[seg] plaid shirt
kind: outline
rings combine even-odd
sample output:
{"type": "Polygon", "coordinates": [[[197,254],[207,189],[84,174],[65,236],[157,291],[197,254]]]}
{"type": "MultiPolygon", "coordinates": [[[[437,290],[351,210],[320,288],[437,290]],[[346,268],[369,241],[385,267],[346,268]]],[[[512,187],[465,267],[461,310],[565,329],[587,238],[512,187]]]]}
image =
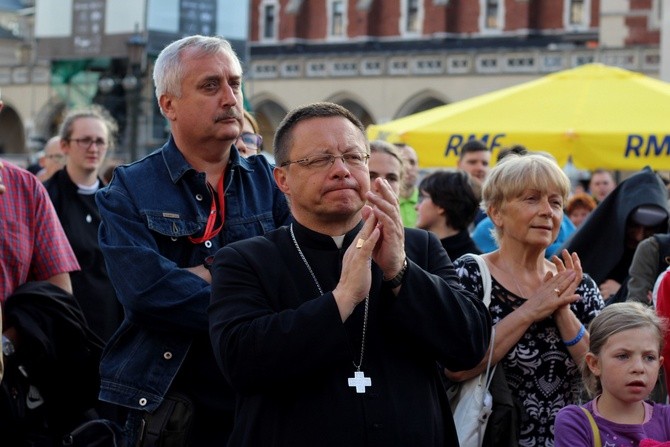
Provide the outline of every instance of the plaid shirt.
{"type": "Polygon", "coordinates": [[[60,223],[46,190],[34,175],[3,160],[4,167],[0,168],[0,181],[7,189],[0,197],[0,303],[4,301],[20,285],[31,280],[46,280],[55,275],[80,269],[79,265],[60,223]]]}

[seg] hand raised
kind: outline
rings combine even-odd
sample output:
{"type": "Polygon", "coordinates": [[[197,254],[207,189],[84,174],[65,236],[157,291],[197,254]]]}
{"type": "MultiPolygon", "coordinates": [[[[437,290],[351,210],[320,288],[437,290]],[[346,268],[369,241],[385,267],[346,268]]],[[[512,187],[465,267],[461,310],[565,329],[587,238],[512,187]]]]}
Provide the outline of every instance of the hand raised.
{"type": "Polygon", "coordinates": [[[378,177],[371,185],[371,189],[367,194],[368,202],[377,221],[377,227],[381,232],[379,240],[371,255],[383,272],[385,278],[392,278],[402,269],[405,258],[404,245],[404,228],[400,214],[398,198],[386,180],[378,177]]]}
{"type": "Polygon", "coordinates": [[[364,210],[363,214],[365,222],[356,239],[347,249],[344,255],[342,269],[339,281],[333,293],[344,322],[352,312],[354,308],[367,297],[371,286],[371,263],[373,250],[378,243],[381,233],[378,227],[375,215],[368,210],[364,210]]]}

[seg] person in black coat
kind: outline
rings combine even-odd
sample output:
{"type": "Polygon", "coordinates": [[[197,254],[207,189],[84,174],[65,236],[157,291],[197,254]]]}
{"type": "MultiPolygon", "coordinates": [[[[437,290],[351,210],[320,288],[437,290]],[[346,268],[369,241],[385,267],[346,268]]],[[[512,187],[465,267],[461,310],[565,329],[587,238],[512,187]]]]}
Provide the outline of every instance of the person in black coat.
{"type": "Polygon", "coordinates": [[[367,162],[369,154],[363,126],[349,111],[333,103],[316,103],[291,111],[280,125],[275,136],[276,182],[289,199],[294,222],[262,236],[230,244],[217,252],[212,270],[212,296],[209,310],[210,334],[217,362],[237,394],[237,411],[228,446],[435,446],[458,445],[454,424],[440,377],[441,366],[456,370],[469,369],[482,359],[490,337],[490,318],[484,305],[461,286],[451,262],[435,236],[422,230],[404,229],[397,197],[385,179],[377,178],[370,184],[367,162]]]}
{"type": "MultiPolygon", "coordinates": [[[[0,430],[2,434],[3,445],[13,446],[26,445],[44,446],[61,445],[64,436],[81,424],[97,418],[97,396],[100,383],[98,369],[103,343],[90,329],[77,302],[70,293],[47,281],[30,281],[17,288],[4,304],[5,320],[8,326],[12,327],[19,341],[6,356],[7,372],[0,389],[0,430]]],[[[112,445],[101,442],[95,445],[105,446],[112,445]]]]}
{"type": "Polygon", "coordinates": [[[71,111],[63,121],[60,133],[60,143],[63,153],[67,154],[67,161],[64,168],[56,172],[44,183],[65,232],[81,267],[81,271],[73,272],[71,276],[74,296],[78,301],[90,326],[99,337],[106,342],[118,328],[123,318],[123,310],[108,275],[103,255],[98,242],[98,230],[101,221],[94,193],[104,186],[99,174],[108,150],[112,147],[116,124],[101,109],[91,108],[71,111]]]}
{"type": "MultiPolygon", "coordinates": [[[[620,183],[595,209],[561,249],[565,248],[570,252],[577,252],[580,258],[583,270],[589,273],[599,286],[601,293],[606,300],[613,300],[628,277],[628,271],[637,245],[643,240],[656,233],[665,233],[668,227],[667,191],[660,177],[649,168],[645,168],[620,183]]],[[[627,292],[620,297],[615,300],[624,302],[627,292]]]]}

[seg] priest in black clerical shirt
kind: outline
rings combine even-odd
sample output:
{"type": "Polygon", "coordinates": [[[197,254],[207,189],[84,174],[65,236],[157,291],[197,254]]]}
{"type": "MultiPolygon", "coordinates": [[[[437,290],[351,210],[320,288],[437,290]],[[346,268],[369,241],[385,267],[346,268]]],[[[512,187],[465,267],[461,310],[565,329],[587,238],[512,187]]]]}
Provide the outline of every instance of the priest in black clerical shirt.
{"type": "Polygon", "coordinates": [[[423,230],[403,229],[397,198],[384,178],[370,182],[367,164],[369,151],[362,123],[343,107],[328,103],[316,103],[293,110],[284,118],[275,135],[275,181],[290,201],[293,223],[255,238],[227,245],[217,253],[212,270],[212,299],[209,311],[210,331],[216,359],[237,394],[236,418],[228,446],[458,446],[455,429],[440,378],[440,369],[461,370],[472,368],[484,357],[492,325],[485,306],[462,288],[452,265],[436,237],[423,230]]]}

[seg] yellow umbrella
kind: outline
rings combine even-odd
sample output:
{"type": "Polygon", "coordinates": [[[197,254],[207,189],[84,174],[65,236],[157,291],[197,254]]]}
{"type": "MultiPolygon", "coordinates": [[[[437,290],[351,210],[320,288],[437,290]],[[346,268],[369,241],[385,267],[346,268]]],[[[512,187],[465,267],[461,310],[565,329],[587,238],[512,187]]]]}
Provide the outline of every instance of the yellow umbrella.
{"type": "Polygon", "coordinates": [[[589,64],[548,75],[533,81],[436,108],[378,125],[371,125],[367,131],[370,140],[378,139],[409,144],[417,150],[421,167],[447,167],[457,165],[459,147],[470,138],[477,138],[485,141],[496,155],[499,149],[520,143],[531,150],[546,151],[555,156],[560,165],[564,165],[570,155],[577,168],[588,169],[638,170],[648,165],[658,170],[670,170],[670,84],[633,72],[600,64],[589,64]]]}

